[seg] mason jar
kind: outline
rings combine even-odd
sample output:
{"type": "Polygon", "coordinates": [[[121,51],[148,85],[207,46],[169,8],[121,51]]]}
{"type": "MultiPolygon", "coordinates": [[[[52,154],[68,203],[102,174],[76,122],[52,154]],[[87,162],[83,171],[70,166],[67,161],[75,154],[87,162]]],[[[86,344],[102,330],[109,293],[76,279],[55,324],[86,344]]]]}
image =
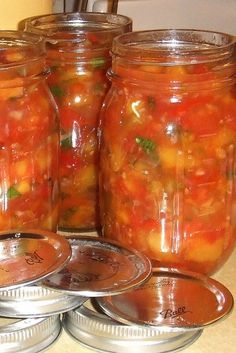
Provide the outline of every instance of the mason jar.
{"type": "Polygon", "coordinates": [[[0,31],[0,163],[0,230],[3,231],[12,229],[17,230],[32,228],[46,229],[56,231],[58,219],[58,166],[59,134],[58,117],[55,103],[46,83],[45,79],[48,71],[45,62],[45,45],[43,39],[32,34],[14,31],[0,31]]]}
{"type": "Polygon", "coordinates": [[[112,69],[108,71],[112,85],[105,99],[101,114],[100,143],[100,202],[102,229],[103,235],[134,247],[146,254],[152,261],[153,265],[163,265],[210,274],[218,270],[226,261],[234,249],[236,237],[236,100],[235,73],[235,39],[228,34],[197,30],[155,30],[124,34],[114,39],[112,50],[112,69]]]}
{"type": "Polygon", "coordinates": [[[34,17],[24,20],[22,26],[28,31],[44,35],[47,43],[47,60],[52,72],[47,81],[59,109],[61,142],[60,143],[60,160],[59,164],[60,174],[60,205],[59,230],[66,231],[86,232],[98,230],[100,226],[98,207],[98,166],[97,143],[97,130],[98,118],[103,100],[109,85],[106,75],[107,70],[111,63],[110,50],[113,38],[119,34],[131,30],[131,20],[125,16],[103,13],[69,13],[34,17]]]}

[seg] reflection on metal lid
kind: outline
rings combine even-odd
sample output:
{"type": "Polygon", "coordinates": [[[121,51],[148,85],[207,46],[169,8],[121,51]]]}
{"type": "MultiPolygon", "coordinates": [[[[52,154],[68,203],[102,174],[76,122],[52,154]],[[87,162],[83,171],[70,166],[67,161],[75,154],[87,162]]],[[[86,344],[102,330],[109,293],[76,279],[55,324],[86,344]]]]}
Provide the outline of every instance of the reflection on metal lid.
{"type": "Polygon", "coordinates": [[[0,318],[0,353],[37,353],[45,349],[51,345],[58,337],[60,333],[61,329],[61,325],[60,320],[58,315],[55,315],[47,318],[43,318],[20,320],[16,320],[10,319],[0,318]]]}
{"type": "Polygon", "coordinates": [[[56,314],[62,313],[75,308],[82,304],[87,298],[80,296],[70,296],[62,293],[58,291],[53,291],[43,287],[34,285],[36,286],[25,286],[11,290],[0,291],[0,316],[12,317],[16,318],[43,317],[56,314]]]}
{"type": "Polygon", "coordinates": [[[46,278],[42,283],[46,287],[56,290],[60,290],[73,295],[80,295],[90,297],[118,294],[135,287],[139,285],[149,278],[151,274],[151,265],[149,260],[143,255],[137,251],[131,248],[124,247],[117,242],[97,237],[84,236],[76,238],[70,239],[70,244],[72,248],[72,255],[68,264],[60,272],[46,278]]]}
{"type": "Polygon", "coordinates": [[[135,290],[115,296],[110,296],[97,299],[99,305],[107,315],[120,322],[127,324],[147,325],[158,328],[168,332],[175,332],[201,329],[220,320],[230,313],[233,307],[233,298],[231,292],[220,283],[212,279],[202,275],[188,272],[182,272],[175,269],[161,268],[153,269],[153,275],[148,281],[135,290]]]}
{"type": "Polygon", "coordinates": [[[64,266],[69,259],[71,254],[71,249],[67,240],[61,236],[49,231],[29,230],[30,231],[18,232],[0,233],[0,290],[12,289],[24,285],[34,283],[57,271],[64,267],[64,266]]]}
{"type": "Polygon", "coordinates": [[[202,330],[177,333],[169,333],[163,332],[156,328],[144,327],[133,325],[128,326],[118,323],[105,315],[95,310],[91,305],[87,307],[87,301],[86,304],[70,312],[64,314],[63,324],[68,333],[69,333],[80,342],[94,349],[104,352],[122,353],[127,351],[130,353],[157,353],[172,352],[186,347],[194,342],[200,335],[202,330]]]}

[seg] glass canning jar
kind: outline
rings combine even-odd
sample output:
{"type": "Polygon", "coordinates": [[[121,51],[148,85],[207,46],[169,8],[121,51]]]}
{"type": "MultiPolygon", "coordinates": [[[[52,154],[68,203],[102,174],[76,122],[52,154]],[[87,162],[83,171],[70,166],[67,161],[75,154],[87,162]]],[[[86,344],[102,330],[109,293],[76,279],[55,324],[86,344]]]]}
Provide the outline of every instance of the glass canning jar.
{"type": "Polygon", "coordinates": [[[211,274],[221,267],[230,255],[235,245],[236,235],[236,98],[235,75],[235,39],[228,34],[193,30],[158,30],[124,34],[114,39],[112,51],[113,59],[112,68],[109,72],[112,85],[105,99],[101,114],[100,143],[100,190],[102,230],[104,236],[132,246],[145,253],[152,261],[154,265],[160,264],[211,274]]]}
{"type": "Polygon", "coordinates": [[[38,228],[56,231],[58,219],[58,167],[59,133],[58,119],[55,102],[49,90],[45,80],[47,69],[45,62],[46,53],[44,40],[36,35],[14,31],[0,31],[0,230],[38,228]]]}
{"type": "Polygon", "coordinates": [[[59,109],[61,129],[60,158],[60,207],[59,230],[84,232],[85,231],[92,231],[100,227],[97,196],[98,190],[98,183],[97,176],[98,172],[97,157],[97,130],[98,118],[103,99],[108,89],[109,82],[106,76],[107,69],[111,64],[110,50],[113,38],[117,35],[131,30],[131,19],[121,15],[98,13],[69,13],[41,16],[25,19],[21,25],[27,31],[39,33],[46,37],[48,63],[51,68],[51,73],[48,79],[48,83],[57,103],[59,109]]]}

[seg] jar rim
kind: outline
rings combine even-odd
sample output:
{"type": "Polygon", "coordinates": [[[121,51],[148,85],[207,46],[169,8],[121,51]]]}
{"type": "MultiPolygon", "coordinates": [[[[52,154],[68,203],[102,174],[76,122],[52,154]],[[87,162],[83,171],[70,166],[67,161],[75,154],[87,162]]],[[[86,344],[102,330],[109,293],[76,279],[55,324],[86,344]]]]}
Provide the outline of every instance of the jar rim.
{"type": "Polygon", "coordinates": [[[236,38],[232,35],[226,33],[207,30],[189,29],[159,29],[153,30],[138,31],[122,34],[113,39],[112,54],[122,58],[128,58],[134,61],[152,61],[154,60],[163,65],[188,64],[200,63],[204,62],[224,60],[232,56],[235,49],[236,38]]]}
{"type": "Polygon", "coordinates": [[[56,44],[69,42],[82,45],[84,39],[83,34],[86,32],[95,32],[99,37],[106,36],[107,33],[111,34],[115,36],[132,29],[132,19],[124,15],[108,13],[94,12],[72,12],[68,13],[58,13],[35,16],[27,18],[20,22],[19,27],[21,30],[25,30],[34,33],[39,34],[45,37],[47,41],[54,38],[56,39],[56,44]]]}
{"type": "Polygon", "coordinates": [[[35,34],[20,31],[12,30],[0,30],[0,54],[4,57],[4,53],[8,53],[6,57],[2,58],[0,65],[0,70],[24,64],[30,61],[37,60],[45,56],[46,52],[45,43],[43,37],[35,34]],[[20,53],[24,53],[24,55],[20,55],[20,53]]]}

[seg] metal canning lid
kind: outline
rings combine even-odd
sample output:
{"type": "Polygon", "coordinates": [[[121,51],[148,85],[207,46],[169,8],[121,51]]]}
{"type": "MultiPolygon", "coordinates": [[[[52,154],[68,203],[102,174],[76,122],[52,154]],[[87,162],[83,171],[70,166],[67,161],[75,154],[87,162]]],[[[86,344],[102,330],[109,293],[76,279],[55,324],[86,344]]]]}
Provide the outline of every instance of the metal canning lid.
{"type": "Polygon", "coordinates": [[[18,232],[1,232],[0,235],[0,290],[13,289],[27,284],[31,284],[42,279],[51,274],[62,269],[71,256],[71,249],[67,240],[61,236],[49,231],[29,230],[28,231],[18,232]]]}
{"type": "Polygon", "coordinates": [[[87,298],[80,296],[70,296],[62,293],[58,291],[54,291],[40,286],[25,286],[11,290],[0,291],[0,316],[4,316],[14,318],[44,317],[65,312],[73,309],[77,307],[83,303],[87,298]]]}
{"type": "Polygon", "coordinates": [[[217,322],[221,319],[226,317],[231,311],[233,307],[233,297],[229,290],[220,283],[208,277],[199,274],[179,271],[175,269],[165,268],[157,268],[153,270],[153,276],[144,284],[132,291],[115,296],[104,297],[97,299],[97,303],[107,315],[120,322],[127,324],[135,324],[145,326],[157,327],[168,332],[174,332],[195,330],[202,329],[207,326],[217,322]]]}
{"type": "Polygon", "coordinates": [[[107,295],[112,295],[117,294],[138,286],[150,277],[151,273],[151,264],[148,258],[132,248],[128,248],[116,242],[102,238],[89,236],[83,236],[76,238],[68,238],[72,249],[72,255],[68,264],[59,272],[54,275],[48,277],[42,281],[42,285],[51,289],[63,291],[69,294],[76,295],[80,295],[88,297],[97,297],[107,295]]]}
{"type": "Polygon", "coordinates": [[[28,319],[22,320],[16,320],[4,318],[0,318],[0,353],[37,353],[47,348],[58,338],[61,331],[61,324],[59,315],[54,315],[47,318],[28,319]]]}
{"type": "Polygon", "coordinates": [[[201,334],[203,330],[189,331],[190,332],[171,333],[163,332],[157,328],[145,327],[141,327],[137,325],[123,325],[90,307],[83,305],[80,307],[63,315],[63,324],[66,331],[80,342],[85,345],[94,349],[97,349],[102,352],[107,352],[122,353],[126,351],[130,353],[156,353],[173,352],[186,347],[194,342],[201,334]]]}

